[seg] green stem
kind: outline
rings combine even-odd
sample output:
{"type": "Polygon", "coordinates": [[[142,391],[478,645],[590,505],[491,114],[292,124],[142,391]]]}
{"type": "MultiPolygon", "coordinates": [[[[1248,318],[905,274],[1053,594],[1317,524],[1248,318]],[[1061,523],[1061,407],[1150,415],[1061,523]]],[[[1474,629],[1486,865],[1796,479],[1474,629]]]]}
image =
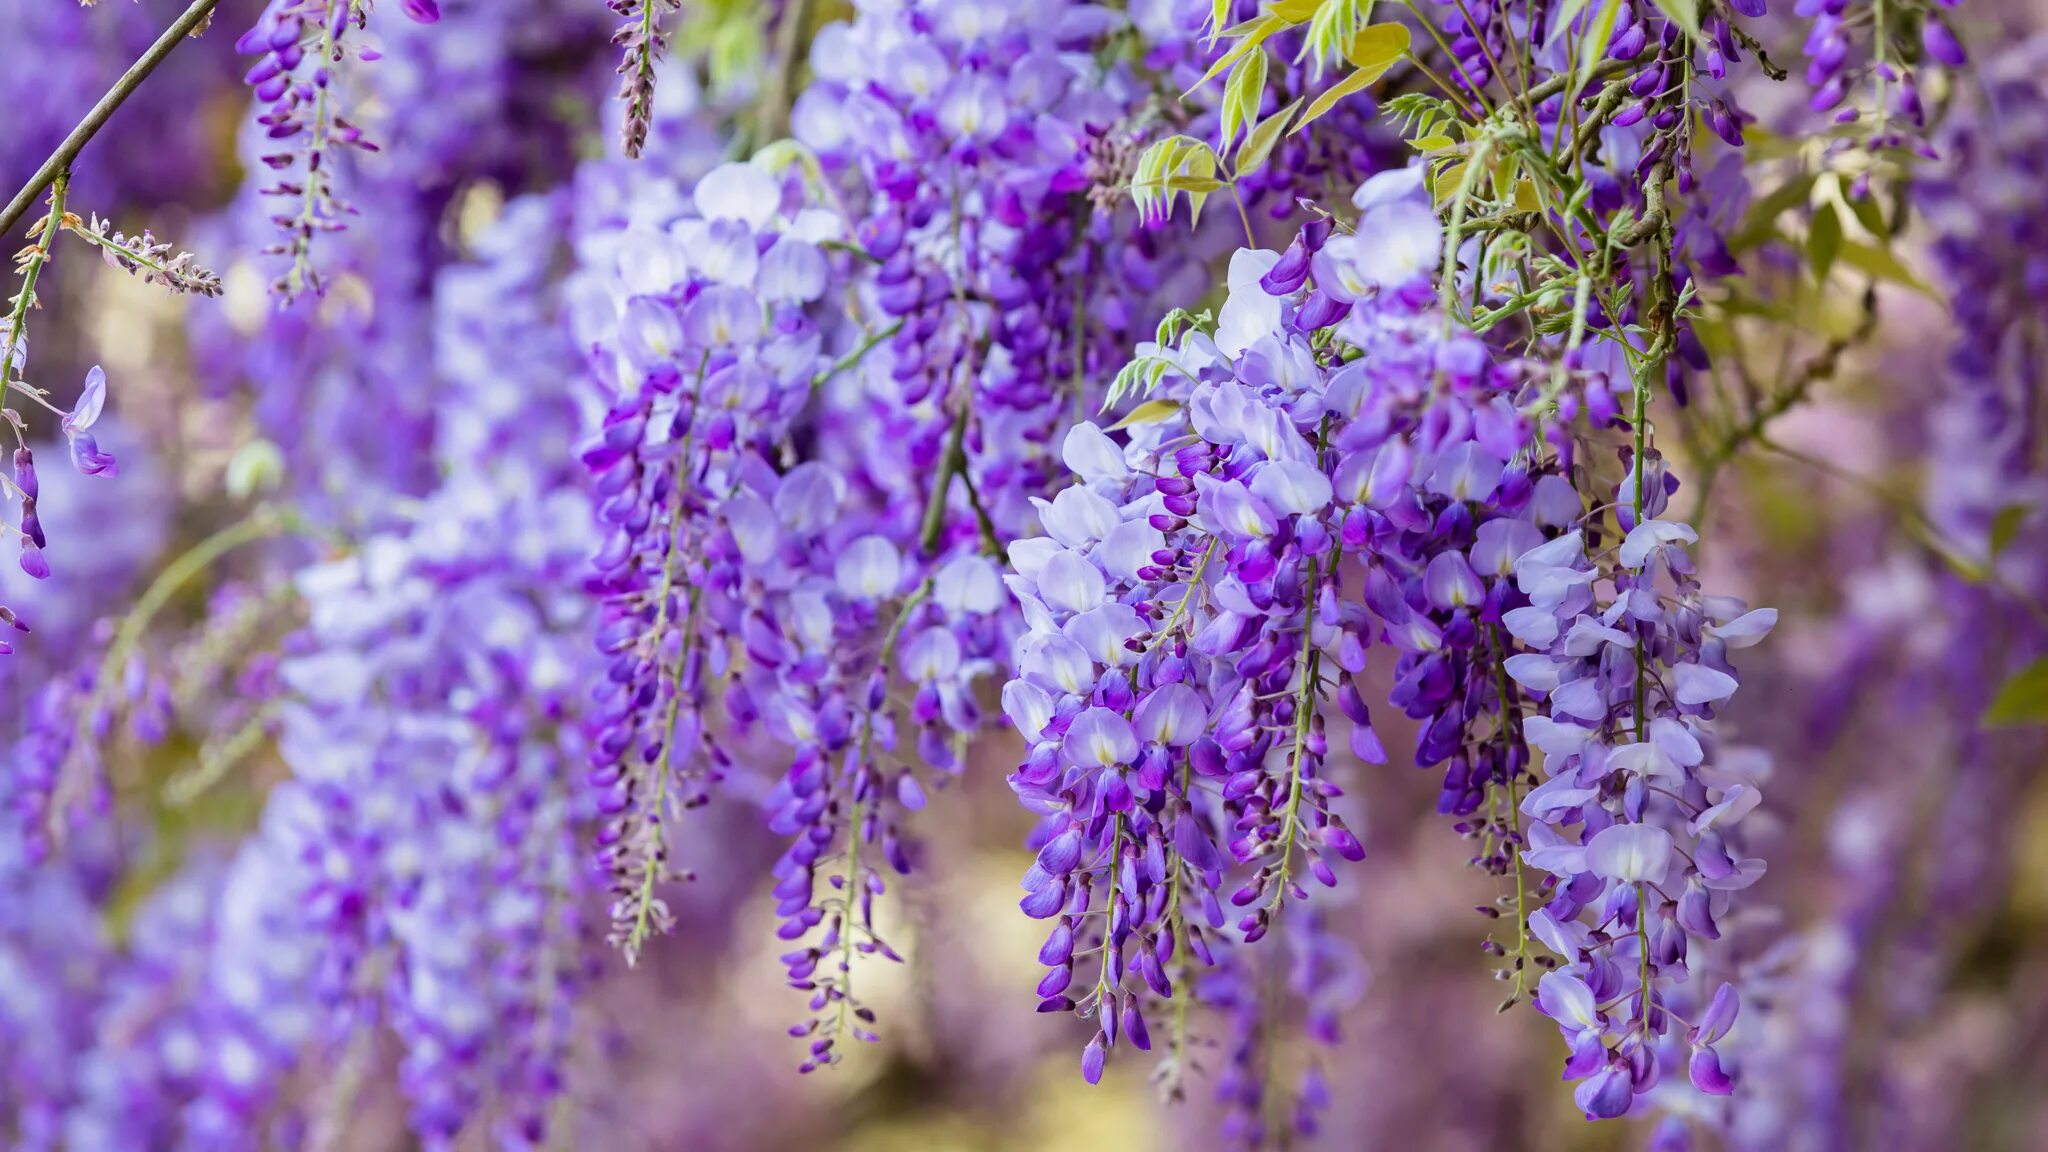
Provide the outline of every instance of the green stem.
{"type": "MultiPolygon", "coordinates": [[[[652,931],[653,890],[665,858],[665,832],[661,823],[665,819],[674,740],[673,735],[680,708],[682,673],[691,655],[700,600],[693,587],[688,617],[672,677],[674,684],[664,711],[661,750],[654,766],[655,794],[651,807],[654,842],[646,856],[636,897],[634,922],[623,949],[629,965],[633,964],[652,931]]],[[[658,593],[656,621],[647,635],[659,639],[667,626],[681,543],[683,494],[688,488],[696,422],[692,422],[681,444],[677,459],[677,490],[667,527],[668,541],[658,593]]],[[[693,404],[701,400],[708,353],[700,360],[693,387],[693,404]]]]}
{"type": "Polygon", "coordinates": [[[826,369],[814,376],[811,382],[811,389],[815,392],[832,379],[857,365],[877,346],[897,334],[903,326],[903,321],[899,321],[870,335],[860,345],[826,369]]]}
{"type": "Polygon", "coordinates": [[[59,411],[45,399],[42,391],[29,386],[15,370],[18,362],[17,352],[25,333],[28,312],[36,304],[36,289],[42,270],[49,260],[62,223],[70,173],[66,171],[59,174],[51,184],[49,210],[41,235],[22,262],[21,271],[23,284],[10,317],[6,344],[0,347],[0,378],[6,378],[6,385],[31,397],[53,411],[59,411]]]}
{"type": "Polygon", "coordinates": [[[1526,881],[1520,858],[1522,831],[1519,808],[1519,771],[1514,768],[1511,754],[1513,747],[1512,725],[1517,713],[1512,704],[1511,685],[1504,666],[1506,651],[1496,629],[1490,629],[1496,656],[1495,664],[1496,688],[1501,698],[1500,733],[1504,763],[1508,772],[1506,787],[1510,821],[1514,836],[1508,855],[1515,888],[1516,933],[1515,994],[1502,1008],[1510,1006],[1525,993],[1528,968],[1528,919],[1526,881]]]}
{"type": "Polygon", "coordinates": [[[310,527],[289,509],[259,509],[248,518],[231,525],[202,540],[162,570],[122,620],[96,674],[93,693],[81,709],[75,730],[73,747],[56,782],[48,818],[50,837],[60,843],[65,831],[64,815],[83,795],[88,785],[81,752],[93,742],[93,719],[102,698],[120,679],[121,671],[155,617],[186,584],[215,565],[229,552],[248,544],[283,535],[311,533],[310,527]]]}
{"type": "MultiPolygon", "coordinates": [[[[1633,488],[1632,497],[1633,526],[1644,523],[1645,487],[1647,469],[1649,393],[1653,381],[1664,375],[1672,316],[1670,289],[1671,229],[1661,221],[1661,181],[1653,171],[1651,189],[1659,192],[1660,243],[1652,275],[1650,316],[1652,339],[1650,351],[1636,375],[1632,407],[1633,488]]],[[[1647,1035],[1653,998],[1645,885],[1636,882],[1636,934],[1640,957],[1641,1023],[1647,1035]]],[[[1646,740],[1648,672],[1641,628],[1637,626],[1634,645],[1635,681],[1633,708],[1633,738],[1638,744],[1646,740]]]]}
{"type": "Polygon", "coordinates": [[[953,479],[965,469],[964,440],[970,413],[967,404],[962,404],[954,419],[941,455],[938,475],[931,490],[922,522],[920,545],[925,554],[936,554],[942,540],[946,523],[946,507],[953,479]]]}
{"type": "Polygon", "coordinates": [[[1290,784],[1279,850],[1278,875],[1273,904],[1276,909],[1282,904],[1291,875],[1291,860],[1300,825],[1299,812],[1303,791],[1301,768],[1316,701],[1320,678],[1319,651],[1314,647],[1313,636],[1319,559],[1311,557],[1308,564],[1302,644],[1302,685],[1296,701],[1295,729],[1290,757],[1290,784]]]}

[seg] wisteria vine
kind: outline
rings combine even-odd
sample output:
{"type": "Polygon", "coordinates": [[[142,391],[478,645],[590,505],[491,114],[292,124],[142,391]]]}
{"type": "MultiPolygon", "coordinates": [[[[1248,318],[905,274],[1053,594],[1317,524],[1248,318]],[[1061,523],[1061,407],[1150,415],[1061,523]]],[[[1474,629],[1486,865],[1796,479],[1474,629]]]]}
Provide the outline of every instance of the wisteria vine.
{"type": "MultiPolygon", "coordinates": [[[[626,1139],[584,1101],[636,1058],[613,999],[664,979],[666,956],[774,955],[791,1064],[820,1073],[921,1026],[900,993],[947,962],[930,909],[984,855],[1018,883],[1009,923],[1035,943],[987,985],[1097,1087],[1143,1059],[1165,1098],[1222,1113],[1204,1142],[1295,1148],[1360,1114],[1342,1087],[1347,1035],[1397,973],[1371,972],[1393,855],[1411,853],[1400,763],[1419,769],[1484,901],[1439,929],[1499,983],[1500,1036],[1556,1030],[1576,1114],[1637,1121],[1653,1149],[1852,1147],[1849,1090],[1907,1094],[1906,1078],[1856,1068],[1844,1021],[1869,990],[1839,954],[1904,958],[1887,1026],[1922,1027],[1971,917],[1988,915],[2025,791],[2003,731],[2048,722],[2040,289],[2045,286],[2038,40],[1983,64],[1977,38],[2007,17],[1914,0],[1405,0],[702,1],[397,0],[267,0],[232,45],[245,73],[204,76],[212,0],[155,30],[141,13],[75,12],[143,46],[117,75],[71,76],[86,117],[22,97],[27,180],[0,226],[27,225],[0,339],[19,558],[10,598],[0,874],[31,911],[1,918],[0,1060],[0,1129],[23,1148],[349,1148],[354,1111],[386,1096],[420,1147],[550,1148],[626,1139]],[[1940,707],[1940,756],[1838,806],[1827,899],[1794,891],[1802,813],[1825,810],[1828,724],[1792,737],[1768,705],[1829,612],[1826,718],[1880,673],[1940,707]],[[1810,447],[1806,410],[1847,402],[1891,315],[1946,294],[1955,346],[1876,436],[1911,486],[1810,447]],[[1815,474],[1801,508],[1885,542],[1838,604],[1723,559],[1766,534],[1759,462],[1815,474]],[[95,158],[139,149],[144,88],[236,113],[240,186],[209,198],[95,158]],[[68,319],[112,291],[161,300],[121,345],[68,319]],[[1924,876],[1877,857],[1876,842],[1940,845],[1924,876]],[[75,477],[36,472],[59,434],[75,477]],[[155,380],[175,354],[199,386],[155,380]]],[[[0,4],[55,61],[87,56],[78,32],[0,4]]]]}

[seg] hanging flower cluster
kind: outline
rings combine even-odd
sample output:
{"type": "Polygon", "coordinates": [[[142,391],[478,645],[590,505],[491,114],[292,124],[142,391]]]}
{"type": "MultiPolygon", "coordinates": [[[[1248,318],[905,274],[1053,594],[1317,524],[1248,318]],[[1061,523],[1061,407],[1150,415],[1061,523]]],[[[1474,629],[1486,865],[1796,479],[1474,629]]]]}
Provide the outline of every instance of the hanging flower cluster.
{"type": "MultiPolygon", "coordinates": [[[[1807,105],[1751,127],[1782,50],[1760,0],[1482,0],[1380,11],[1356,0],[730,2],[399,0],[409,25],[374,22],[368,0],[270,0],[242,39],[245,185],[199,228],[225,269],[66,205],[95,172],[47,108],[28,123],[53,151],[5,219],[34,215],[0,346],[0,384],[50,413],[44,430],[8,409],[21,570],[50,576],[37,455],[62,439],[79,481],[152,490],[118,515],[75,500],[101,558],[46,593],[52,641],[0,695],[22,730],[6,753],[0,873],[36,919],[0,912],[0,1127],[28,1148],[341,1148],[359,1100],[387,1098],[422,1148],[546,1148],[608,1132],[569,1086],[572,1068],[634,1058],[600,983],[645,990],[663,937],[744,937],[747,906],[768,918],[804,1073],[832,1067],[884,1031],[877,969],[936,937],[922,898],[954,882],[933,825],[1000,761],[1003,852],[1038,960],[1032,1002],[1093,1085],[1144,1051],[1169,1099],[1206,1079],[1228,1147],[1295,1146],[1348,1113],[1339,1061],[1377,918],[1390,763],[1411,763],[1493,898],[1439,936],[1483,951],[1504,998],[1555,1025],[1578,1113],[1643,1119],[1657,1150],[1849,1142],[1843,1102],[1788,1109],[1785,1096],[1847,1082],[1855,950],[1933,956],[1985,883],[2018,793],[1977,723],[2037,723],[2043,669],[2038,295],[2042,116],[2024,52],[1970,94],[1949,7],[1800,1],[1807,105]],[[1859,670],[1933,633],[1885,631],[1943,603],[1944,765],[1844,801],[1811,952],[1752,893],[1768,869],[1800,868],[1769,816],[1820,794],[1730,731],[1738,703],[1781,686],[1747,654],[1779,620],[1731,595],[1706,495],[1745,449],[1785,451],[1774,426],[1874,330],[1880,281],[1921,289],[1890,233],[1924,220],[1962,329],[1928,417],[1891,434],[1934,463],[1889,562],[1911,579],[1909,610],[1858,584],[1844,613],[1859,670]],[[43,280],[64,234],[101,249],[104,283],[177,292],[182,342],[137,325],[116,420],[104,370],[38,333],[36,371],[85,381],[68,406],[29,376],[29,316],[101,288],[43,280]],[[1904,844],[1921,777],[1948,785],[1932,825],[1946,844],[1906,947],[1880,921],[1909,874],[1873,845],[1904,844]],[[1828,351],[1759,385],[1757,332],[1789,363],[1811,314],[1828,351]],[[1848,274],[1870,281],[1857,333],[1836,339],[1830,294],[1848,274]],[[210,533],[145,577],[144,555],[200,525],[210,533]],[[195,398],[154,364],[189,352],[203,380],[195,398]]],[[[115,108],[211,10],[203,0],[109,84],[115,108]]],[[[1939,997],[1926,962],[1899,979],[1924,1004],[1939,997]]],[[[120,218],[150,196],[119,180],[120,218]]]]}

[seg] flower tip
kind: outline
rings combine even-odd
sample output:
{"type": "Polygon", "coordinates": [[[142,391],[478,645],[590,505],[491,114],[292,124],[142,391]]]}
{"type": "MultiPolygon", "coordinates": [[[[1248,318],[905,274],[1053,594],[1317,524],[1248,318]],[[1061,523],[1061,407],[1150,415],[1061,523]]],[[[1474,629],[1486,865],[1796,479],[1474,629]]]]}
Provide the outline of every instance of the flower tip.
{"type": "Polygon", "coordinates": [[[1103,1074],[1106,1060],[1106,1052],[1102,1036],[1099,1032],[1085,1048],[1082,1059],[1082,1067],[1083,1075],[1087,1082],[1092,1085],[1099,1083],[1103,1074]]]}
{"type": "Polygon", "coordinates": [[[67,435],[88,430],[96,424],[104,408],[107,389],[107,379],[102,368],[96,364],[89,371],[79,398],[72,411],[63,417],[62,426],[67,435]]]}

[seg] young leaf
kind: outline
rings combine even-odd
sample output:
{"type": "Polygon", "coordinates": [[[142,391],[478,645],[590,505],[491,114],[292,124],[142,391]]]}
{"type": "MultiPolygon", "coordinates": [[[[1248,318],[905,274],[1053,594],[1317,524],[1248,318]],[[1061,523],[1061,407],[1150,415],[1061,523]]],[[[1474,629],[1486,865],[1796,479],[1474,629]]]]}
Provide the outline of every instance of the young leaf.
{"type": "Polygon", "coordinates": [[[2048,656],[2034,661],[2021,669],[2004,683],[1983,715],[1982,724],[1988,727],[2007,727],[2048,725],[2048,656]]]}
{"type": "Polygon", "coordinates": [[[1549,29],[1544,40],[1545,50],[1550,48],[1586,7],[1588,0],[1564,0],[1553,12],[1549,29]]]}
{"type": "Polygon", "coordinates": [[[1293,130],[1299,132],[1326,113],[1345,97],[1362,90],[1385,74],[1406,50],[1409,40],[1408,30],[1402,25],[1371,25],[1358,32],[1346,54],[1357,69],[1316,97],[1293,130]]]}
{"type": "Polygon", "coordinates": [[[1811,198],[1817,178],[1811,173],[1803,173],[1753,202],[1745,214],[1743,222],[1730,244],[1731,250],[1738,253],[1751,249],[1765,242],[1775,234],[1777,218],[1790,209],[1806,204],[1811,198]]]}
{"type": "Polygon", "coordinates": [[[1697,0],[1652,0],[1659,11],[1682,28],[1693,41],[1701,40],[1701,32],[1697,0]]]}
{"type": "Polygon", "coordinates": [[[1234,140],[1240,127],[1248,128],[1255,126],[1264,92],[1268,60],[1262,51],[1247,57],[1231,74],[1227,82],[1221,112],[1221,139],[1227,145],[1234,140]]]}
{"type": "Polygon", "coordinates": [[[1843,229],[1838,209],[1833,203],[1824,203],[1818,207],[1807,236],[1806,251],[1816,282],[1825,283],[1840,250],[1843,238],[1843,229]]]}
{"type": "Polygon", "coordinates": [[[1861,198],[1849,200],[1849,205],[1857,220],[1870,235],[1882,242],[1888,242],[1890,238],[1890,231],[1883,216],[1882,208],[1873,197],[1866,196],[1861,198]]]}
{"type": "Polygon", "coordinates": [[[1323,0],[1310,24],[1307,42],[1302,54],[1313,58],[1312,74],[1320,80],[1323,63],[1343,50],[1370,14],[1371,0],[1323,0]]]}
{"type": "Polygon", "coordinates": [[[1189,200],[1191,225],[1199,223],[1199,218],[1209,195],[1225,183],[1215,178],[1218,162],[1216,154],[1204,141],[1191,141],[1169,185],[1177,190],[1186,192],[1189,200]]]}
{"type": "Polygon", "coordinates": [[[1346,46],[1344,54],[1354,67],[1362,71],[1377,68],[1382,72],[1406,52],[1410,43],[1410,33],[1406,26],[1397,24],[1376,24],[1359,29],[1346,46]]]}
{"type": "Polygon", "coordinates": [[[1275,0],[1268,10],[1274,16],[1278,17],[1291,25],[1303,23],[1312,19],[1322,4],[1322,0],[1275,0]]]}
{"type": "Polygon", "coordinates": [[[1462,187],[1468,162],[1460,160],[1442,167],[1433,174],[1426,174],[1431,191],[1433,203],[1439,208],[1462,187]]]}
{"type": "Polygon", "coordinates": [[[1942,295],[1923,281],[1889,249],[1845,238],[1841,243],[1837,260],[1878,280],[1899,284],[1937,301],[1942,300],[1942,295]]]}
{"type": "Polygon", "coordinates": [[[1184,99],[1258,47],[1276,32],[1288,26],[1284,20],[1268,15],[1257,18],[1238,27],[1247,29],[1242,38],[1212,64],[1206,73],[1182,95],[1184,99]]]}
{"type": "Polygon", "coordinates": [[[1605,0],[1598,16],[1592,23],[1579,46],[1580,66],[1572,86],[1574,92],[1583,91],[1597,65],[1606,55],[1608,43],[1612,38],[1622,0],[1605,0]]]}
{"type": "Polygon", "coordinates": [[[1302,104],[1302,99],[1298,98],[1273,116],[1266,119],[1248,134],[1237,155],[1235,172],[1239,176],[1255,171],[1264,166],[1277,142],[1302,104]]]}
{"type": "Polygon", "coordinates": [[[1147,401],[1138,405],[1108,428],[1107,431],[1115,431],[1140,424],[1154,423],[1166,420],[1181,410],[1182,404],[1175,400],[1160,399],[1147,401]]]}

